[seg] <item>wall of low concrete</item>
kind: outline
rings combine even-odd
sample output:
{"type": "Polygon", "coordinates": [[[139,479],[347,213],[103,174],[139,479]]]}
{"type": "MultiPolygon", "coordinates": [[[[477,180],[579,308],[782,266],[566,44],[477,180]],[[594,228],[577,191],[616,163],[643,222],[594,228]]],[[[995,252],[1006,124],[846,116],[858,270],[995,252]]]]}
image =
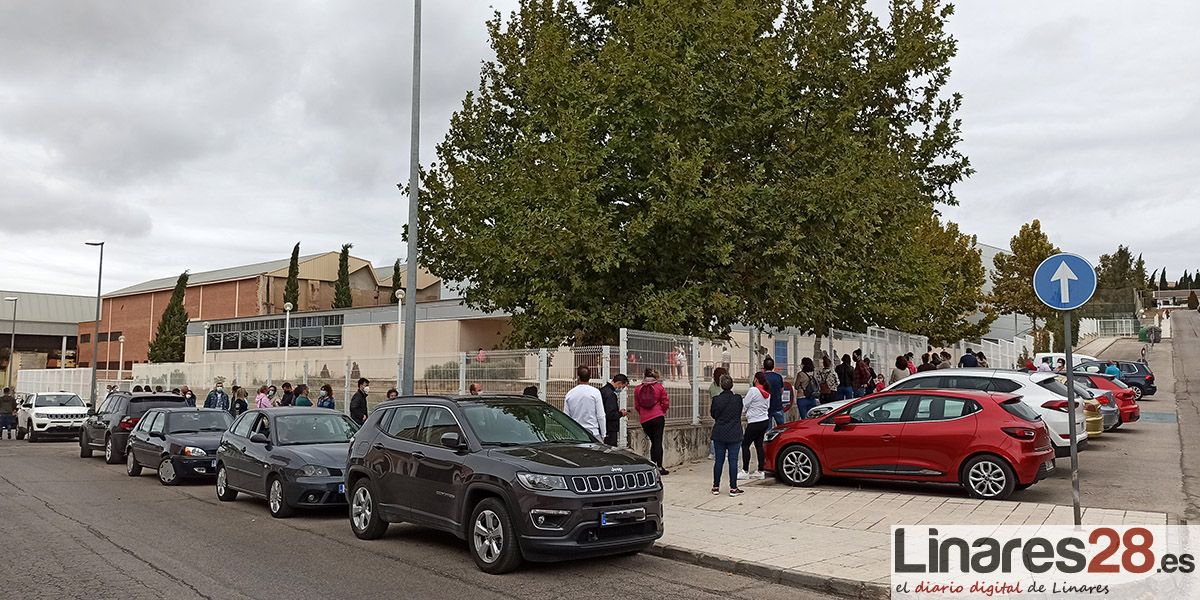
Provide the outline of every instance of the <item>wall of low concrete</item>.
{"type": "MultiPolygon", "coordinates": [[[[664,434],[664,466],[669,469],[694,460],[703,459],[708,456],[709,442],[711,438],[711,425],[667,425],[664,434]]],[[[634,452],[649,458],[649,441],[635,419],[628,424],[629,448],[634,452]]]]}

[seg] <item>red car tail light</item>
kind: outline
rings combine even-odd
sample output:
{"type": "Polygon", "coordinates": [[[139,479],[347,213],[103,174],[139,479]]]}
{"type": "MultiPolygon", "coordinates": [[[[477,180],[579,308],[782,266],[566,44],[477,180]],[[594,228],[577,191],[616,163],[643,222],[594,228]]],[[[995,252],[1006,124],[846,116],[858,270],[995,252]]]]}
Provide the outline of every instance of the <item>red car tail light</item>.
{"type": "Polygon", "coordinates": [[[134,429],[140,420],[140,418],[136,417],[124,417],[119,421],[118,426],[119,429],[125,431],[130,431],[134,429]]]}
{"type": "Polygon", "coordinates": [[[1037,430],[1026,427],[1004,427],[1002,429],[1005,433],[1014,438],[1025,441],[1033,441],[1037,439],[1037,430]]]}
{"type": "Polygon", "coordinates": [[[1068,413],[1068,402],[1065,400],[1053,400],[1043,403],[1042,408],[1068,413]]]}
{"type": "Polygon", "coordinates": [[[1146,377],[1146,381],[1148,384],[1154,382],[1155,378],[1153,374],[1148,374],[1146,377]]]}
{"type": "Polygon", "coordinates": [[[1099,395],[1096,399],[1102,405],[1109,405],[1110,399],[1108,393],[1099,395]]]}

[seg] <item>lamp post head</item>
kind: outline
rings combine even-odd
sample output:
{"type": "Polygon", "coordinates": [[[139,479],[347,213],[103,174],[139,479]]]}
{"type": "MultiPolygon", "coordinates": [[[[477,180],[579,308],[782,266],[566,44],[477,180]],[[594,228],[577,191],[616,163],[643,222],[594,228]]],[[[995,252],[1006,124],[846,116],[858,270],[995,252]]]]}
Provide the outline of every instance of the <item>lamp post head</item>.
{"type": "Polygon", "coordinates": [[[119,336],[118,341],[119,343],[123,344],[125,341],[125,336],[121,335],[123,336],[119,336]]]}
{"type": "Polygon", "coordinates": [[[104,241],[94,240],[90,240],[92,241],[87,241],[86,240],[85,245],[94,246],[102,246],[106,243],[104,241]]]}
{"type": "Polygon", "coordinates": [[[6,302],[17,302],[18,298],[19,297],[10,296],[9,297],[5,297],[2,299],[6,302]]]}
{"type": "Polygon", "coordinates": [[[208,322],[204,322],[203,325],[203,329],[204,327],[205,331],[209,330],[210,326],[210,323],[208,322]]]}
{"type": "Polygon", "coordinates": [[[406,290],[402,289],[397,289],[395,292],[395,296],[401,303],[405,300],[406,290]]]}
{"type": "Polygon", "coordinates": [[[291,302],[287,302],[284,304],[284,308],[286,312],[290,312],[293,310],[293,306],[291,302]]]}

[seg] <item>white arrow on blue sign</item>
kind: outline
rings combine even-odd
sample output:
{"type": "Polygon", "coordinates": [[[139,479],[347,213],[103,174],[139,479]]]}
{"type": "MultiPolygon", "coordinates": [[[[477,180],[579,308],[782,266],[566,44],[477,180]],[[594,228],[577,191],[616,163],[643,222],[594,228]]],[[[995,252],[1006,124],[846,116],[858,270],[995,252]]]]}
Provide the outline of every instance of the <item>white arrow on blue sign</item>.
{"type": "Polygon", "coordinates": [[[1059,253],[1044,260],[1035,271],[1033,282],[1034,290],[1040,301],[1053,309],[1063,311],[1072,310],[1081,306],[1090,300],[1097,288],[1097,275],[1091,264],[1085,259],[1077,255],[1068,253],[1059,253]]]}

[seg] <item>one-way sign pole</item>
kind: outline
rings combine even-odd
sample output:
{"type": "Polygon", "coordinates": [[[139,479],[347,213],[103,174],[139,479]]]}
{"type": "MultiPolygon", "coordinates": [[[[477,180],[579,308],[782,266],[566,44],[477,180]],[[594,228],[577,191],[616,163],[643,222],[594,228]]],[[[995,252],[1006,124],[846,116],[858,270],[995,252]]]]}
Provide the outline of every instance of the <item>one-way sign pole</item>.
{"type": "Polygon", "coordinates": [[[1066,397],[1068,408],[1068,419],[1069,453],[1071,466],[1072,500],[1074,523],[1077,527],[1081,525],[1080,485],[1078,469],[1078,439],[1077,406],[1073,373],[1074,368],[1072,348],[1073,338],[1073,310],[1088,302],[1095,292],[1097,281],[1095,270],[1088,261],[1074,254],[1060,253],[1047,258],[1036,269],[1032,282],[1035,293],[1041,302],[1063,315],[1063,345],[1065,352],[1066,397]]]}

